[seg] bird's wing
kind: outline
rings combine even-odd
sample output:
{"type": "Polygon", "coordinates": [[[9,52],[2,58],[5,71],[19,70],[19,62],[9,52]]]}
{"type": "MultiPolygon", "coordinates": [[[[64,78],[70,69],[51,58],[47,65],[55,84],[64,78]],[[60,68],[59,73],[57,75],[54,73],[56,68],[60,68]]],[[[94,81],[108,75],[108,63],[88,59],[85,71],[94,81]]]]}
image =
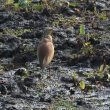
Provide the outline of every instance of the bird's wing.
{"type": "Polygon", "coordinates": [[[54,47],[52,43],[50,42],[46,43],[44,43],[39,46],[38,49],[38,55],[39,61],[41,68],[43,68],[49,64],[53,58],[54,54],[54,47]]]}
{"type": "Polygon", "coordinates": [[[42,69],[43,60],[45,56],[42,49],[43,49],[43,45],[39,45],[37,53],[38,58],[40,66],[42,69]]]}

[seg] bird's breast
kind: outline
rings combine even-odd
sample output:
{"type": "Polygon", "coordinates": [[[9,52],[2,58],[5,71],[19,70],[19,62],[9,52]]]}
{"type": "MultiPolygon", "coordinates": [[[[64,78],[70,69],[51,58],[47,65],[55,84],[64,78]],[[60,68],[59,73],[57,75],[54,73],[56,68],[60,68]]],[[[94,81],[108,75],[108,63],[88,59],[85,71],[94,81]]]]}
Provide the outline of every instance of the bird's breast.
{"type": "Polygon", "coordinates": [[[38,49],[38,53],[39,61],[41,64],[41,65],[45,66],[49,64],[53,58],[54,54],[54,46],[52,42],[43,42],[45,43],[41,43],[38,49]]]}

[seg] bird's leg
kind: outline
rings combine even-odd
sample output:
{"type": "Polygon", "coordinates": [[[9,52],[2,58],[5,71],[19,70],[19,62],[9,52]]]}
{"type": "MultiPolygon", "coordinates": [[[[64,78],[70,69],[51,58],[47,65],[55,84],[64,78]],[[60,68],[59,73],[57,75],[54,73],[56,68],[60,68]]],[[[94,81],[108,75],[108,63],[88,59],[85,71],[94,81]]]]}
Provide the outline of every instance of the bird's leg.
{"type": "Polygon", "coordinates": [[[41,79],[40,80],[44,79],[43,78],[44,70],[45,69],[41,68],[41,79]]]}
{"type": "Polygon", "coordinates": [[[51,77],[51,72],[50,68],[51,70],[50,65],[48,69],[49,69],[49,74],[47,75],[47,79],[50,79],[51,77]]]}
{"type": "Polygon", "coordinates": [[[50,69],[51,69],[49,65],[49,75],[51,78],[51,73],[50,69]]]}
{"type": "Polygon", "coordinates": [[[44,72],[44,69],[41,69],[42,73],[44,72]]]}
{"type": "MultiPolygon", "coordinates": [[[[46,73],[45,75],[46,71],[46,68],[43,68],[42,71],[42,79],[45,80],[46,78],[46,73]]],[[[48,76],[47,75],[47,77],[48,77],[48,76]]]]}
{"type": "Polygon", "coordinates": [[[42,68],[42,79],[45,73],[45,68],[42,68]]]}

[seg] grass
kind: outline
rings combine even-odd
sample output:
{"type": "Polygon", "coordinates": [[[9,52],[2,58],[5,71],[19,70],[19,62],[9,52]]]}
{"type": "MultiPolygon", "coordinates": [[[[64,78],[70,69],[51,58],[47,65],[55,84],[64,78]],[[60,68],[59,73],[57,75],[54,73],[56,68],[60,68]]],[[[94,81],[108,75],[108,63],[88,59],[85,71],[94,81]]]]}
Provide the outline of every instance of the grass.
{"type": "Polygon", "coordinates": [[[75,7],[79,5],[79,3],[73,2],[72,2],[68,5],[71,7],[75,7]]]}
{"type": "Polygon", "coordinates": [[[5,2],[6,5],[13,4],[14,2],[14,0],[6,0],[6,4],[5,2]]]}
{"type": "Polygon", "coordinates": [[[6,28],[4,31],[4,34],[11,35],[16,37],[23,34],[23,33],[27,32],[31,32],[31,29],[15,29],[17,30],[13,29],[6,28]]]}
{"type": "Polygon", "coordinates": [[[96,16],[101,20],[107,20],[108,18],[105,12],[100,12],[102,13],[96,13],[96,16]]]}
{"type": "Polygon", "coordinates": [[[107,13],[101,12],[103,13],[98,14],[99,19],[102,20],[107,20],[108,18],[106,14],[107,13]]]}
{"type": "Polygon", "coordinates": [[[70,101],[62,99],[57,99],[59,100],[55,100],[52,106],[52,109],[49,110],[78,110],[74,105],[72,101],[70,101]]]}
{"type": "MultiPolygon", "coordinates": [[[[68,17],[63,17],[63,15],[61,15],[57,18],[59,19],[54,20],[52,24],[55,26],[63,25],[64,26],[73,26],[76,22],[77,24],[76,16],[72,15],[74,16],[68,17]]],[[[56,16],[57,16],[57,15],[56,14],[56,16]]]]}
{"type": "Polygon", "coordinates": [[[43,7],[43,5],[41,4],[32,4],[32,10],[41,11],[42,11],[43,7]]]}
{"type": "Polygon", "coordinates": [[[21,9],[24,9],[29,10],[30,9],[35,11],[39,11],[39,12],[43,10],[44,6],[43,4],[36,4],[32,3],[25,5],[27,4],[23,4],[15,3],[13,5],[14,10],[17,11],[21,9]]]}
{"type": "Polygon", "coordinates": [[[94,53],[95,51],[94,46],[93,48],[93,44],[92,46],[89,42],[85,42],[87,43],[84,43],[82,48],[81,49],[81,53],[85,55],[90,55],[94,53]]]}

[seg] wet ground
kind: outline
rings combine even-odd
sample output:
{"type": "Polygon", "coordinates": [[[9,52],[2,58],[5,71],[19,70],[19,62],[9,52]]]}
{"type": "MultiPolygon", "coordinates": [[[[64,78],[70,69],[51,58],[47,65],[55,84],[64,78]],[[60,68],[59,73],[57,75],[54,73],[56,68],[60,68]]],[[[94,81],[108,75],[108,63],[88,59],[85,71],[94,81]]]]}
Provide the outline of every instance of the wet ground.
{"type": "Polygon", "coordinates": [[[107,1],[101,2],[100,0],[96,2],[97,10],[95,13],[93,9],[91,4],[81,3],[81,2],[74,8],[72,4],[68,7],[61,7],[57,10],[49,9],[44,9],[43,11],[29,10],[30,11],[22,10],[16,11],[9,7],[4,8],[2,5],[0,8],[0,84],[0,110],[89,110],[110,110],[110,46],[110,13],[106,13],[105,8],[109,9],[109,5],[107,1]],[[39,66],[37,55],[37,47],[43,35],[46,28],[51,27],[54,29],[53,36],[55,48],[55,54],[54,58],[49,66],[42,71],[39,66]],[[98,7],[102,2],[102,6],[98,7]],[[86,32],[80,31],[84,29],[86,32]],[[84,28],[81,28],[82,25],[84,28]]]}

